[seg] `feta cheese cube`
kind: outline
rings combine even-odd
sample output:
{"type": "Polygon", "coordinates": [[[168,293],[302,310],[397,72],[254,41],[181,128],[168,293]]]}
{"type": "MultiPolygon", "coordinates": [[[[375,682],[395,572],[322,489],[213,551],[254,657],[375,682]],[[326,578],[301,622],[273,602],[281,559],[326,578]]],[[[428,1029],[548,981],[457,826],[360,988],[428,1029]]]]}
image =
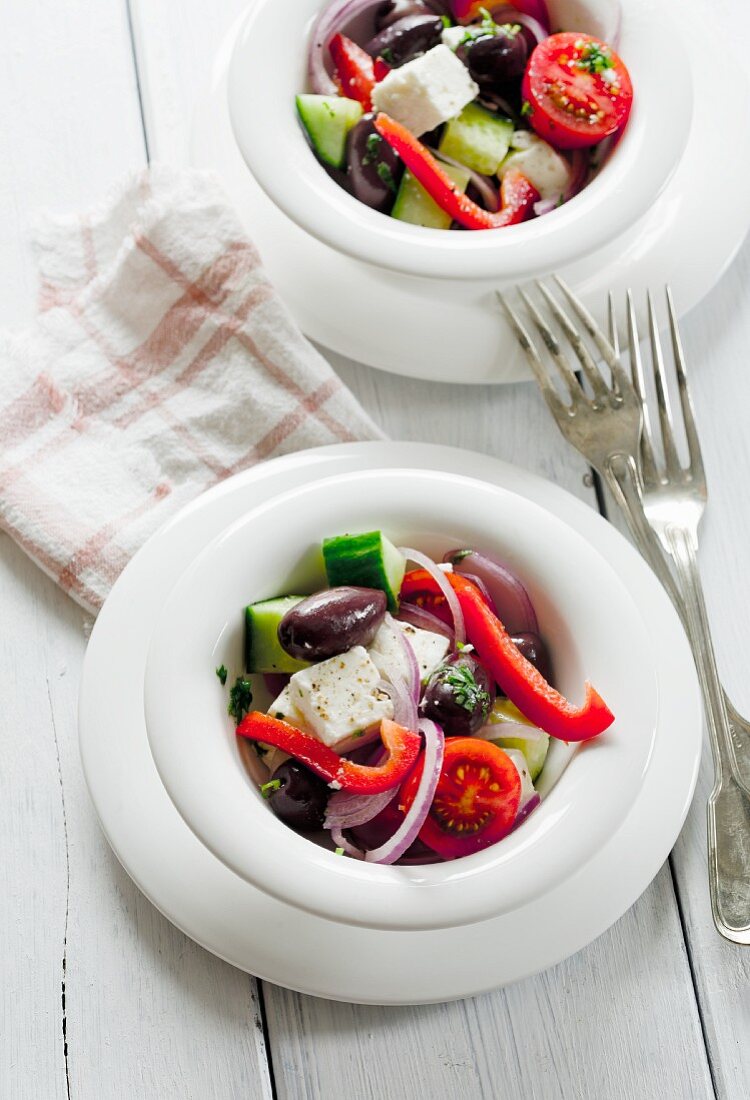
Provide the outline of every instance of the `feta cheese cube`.
{"type": "Polygon", "coordinates": [[[290,684],[287,685],[269,707],[268,713],[274,717],[286,722],[305,732],[310,732],[310,727],[302,713],[292,700],[290,688],[290,684]]]}
{"type": "Polygon", "coordinates": [[[331,747],[379,723],[384,718],[393,718],[393,703],[387,694],[377,687],[382,677],[364,647],[358,646],[346,652],[293,674],[289,684],[289,698],[293,706],[300,711],[309,728],[322,742],[331,747]]]}
{"type": "MultiPolygon", "coordinates": [[[[449,647],[449,640],[442,635],[417,628],[410,624],[393,620],[394,625],[403,631],[414,651],[419,668],[421,681],[427,679],[447,654],[449,647]]],[[[384,674],[388,668],[399,667],[403,664],[403,654],[399,642],[388,625],[384,624],[377,632],[369,649],[370,655],[374,663],[384,674]]]]}
{"type": "Polygon", "coordinates": [[[372,99],[374,110],[385,112],[410,130],[415,136],[419,136],[455,116],[479,94],[479,88],[464,65],[447,46],[440,44],[414,60],[390,72],[374,89],[372,99]]]}
{"type": "Polygon", "coordinates": [[[467,35],[467,28],[462,25],[457,25],[444,28],[441,37],[443,44],[454,52],[458,49],[467,35]]]}
{"type": "Polygon", "coordinates": [[[500,178],[511,168],[516,168],[531,182],[544,200],[561,198],[566,190],[571,178],[571,169],[569,163],[550,145],[537,135],[526,131],[515,131],[511,143],[511,151],[502,163],[498,173],[500,178]]]}

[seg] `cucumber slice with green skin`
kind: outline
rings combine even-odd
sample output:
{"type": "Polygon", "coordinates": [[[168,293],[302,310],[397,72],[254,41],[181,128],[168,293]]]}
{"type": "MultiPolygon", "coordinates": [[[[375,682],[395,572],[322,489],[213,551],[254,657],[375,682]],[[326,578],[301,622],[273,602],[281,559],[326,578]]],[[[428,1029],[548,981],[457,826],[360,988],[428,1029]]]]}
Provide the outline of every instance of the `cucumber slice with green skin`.
{"type": "Polygon", "coordinates": [[[299,116],[312,146],[320,160],[334,168],[344,168],[346,163],[346,142],[349,131],[359,120],[363,113],[363,108],[358,102],[342,97],[301,94],[296,97],[296,104],[299,116]]]}
{"type": "Polygon", "coordinates": [[[406,559],[379,530],[355,535],[348,534],[324,539],[322,550],[330,587],[353,586],[382,589],[386,594],[390,611],[398,611],[400,591],[406,567],[406,559]]]}
{"type": "MultiPolygon", "coordinates": [[[[452,217],[444,211],[434,201],[407,169],[404,173],[392,211],[390,215],[398,220],[425,227],[446,230],[451,229],[452,217]]],[[[461,192],[465,192],[470,179],[469,170],[449,165],[441,164],[441,168],[449,175],[461,192]]]]}
{"type": "Polygon", "coordinates": [[[247,606],[245,612],[246,626],[245,653],[246,669],[248,673],[285,673],[292,674],[309,666],[309,662],[298,660],[287,654],[280,644],[278,638],[278,626],[285,614],[305,597],[292,595],[258,602],[247,606]]]}
{"type": "Polygon", "coordinates": [[[549,748],[550,736],[544,731],[538,731],[541,735],[538,740],[528,740],[523,738],[502,736],[503,723],[512,722],[533,726],[508,699],[502,698],[496,700],[489,717],[487,725],[497,727],[497,736],[485,727],[484,736],[503,749],[519,749],[523,754],[527,761],[532,782],[536,780],[543,768],[549,748]]]}
{"type": "Polygon", "coordinates": [[[483,108],[473,103],[465,107],[459,115],[447,123],[438,150],[477,172],[486,175],[495,175],[508,152],[514,130],[514,123],[509,119],[499,118],[483,108]]]}

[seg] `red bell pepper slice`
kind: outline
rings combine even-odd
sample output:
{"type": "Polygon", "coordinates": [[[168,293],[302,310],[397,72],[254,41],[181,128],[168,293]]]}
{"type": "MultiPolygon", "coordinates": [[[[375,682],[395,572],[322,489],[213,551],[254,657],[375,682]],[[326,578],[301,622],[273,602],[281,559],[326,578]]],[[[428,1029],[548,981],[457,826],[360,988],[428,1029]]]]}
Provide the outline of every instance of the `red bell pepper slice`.
{"type": "Polygon", "coordinates": [[[377,83],[381,82],[392,70],[390,66],[380,57],[376,57],[373,62],[374,76],[377,83]]]}
{"type": "Polygon", "coordinates": [[[265,713],[255,711],[248,714],[239,724],[236,731],[238,736],[272,745],[293,756],[336,789],[340,789],[359,794],[375,794],[398,787],[406,777],[416,761],[421,745],[420,735],[384,718],[381,724],[381,736],[390,756],[380,767],[370,767],[354,763],[342,757],[315,737],[265,713]]]}
{"type": "MultiPolygon", "coordinates": [[[[464,617],[468,640],[474,645],[478,658],[508,697],[526,718],[555,738],[568,742],[578,742],[588,740],[604,732],[614,721],[614,716],[604,701],[588,681],[585,685],[585,698],[582,706],[578,709],[547,683],[539,671],[525,659],[498,618],[488,606],[481,592],[470,580],[456,573],[446,574],[457,595],[464,617]]],[[[426,571],[414,571],[417,576],[407,573],[403,581],[408,587],[419,585],[414,590],[439,592],[438,586],[426,571]]]]}
{"type": "Polygon", "coordinates": [[[517,170],[506,171],[501,184],[501,209],[495,213],[485,210],[459,190],[428,149],[403,126],[386,114],[379,112],[374,123],[378,132],[401,158],[408,169],[439,207],[466,229],[495,229],[523,222],[531,213],[533,206],[540,198],[539,193],[522,173],[517,170]]]}
{"type": "Polygon", "coordinates": [[[371,97],[376,81],[373,59],[359,46],[354,41],[339,33],[332,38],[329,47],[343,95],[360,103],[366,112],[372,110],[371,97]]]}

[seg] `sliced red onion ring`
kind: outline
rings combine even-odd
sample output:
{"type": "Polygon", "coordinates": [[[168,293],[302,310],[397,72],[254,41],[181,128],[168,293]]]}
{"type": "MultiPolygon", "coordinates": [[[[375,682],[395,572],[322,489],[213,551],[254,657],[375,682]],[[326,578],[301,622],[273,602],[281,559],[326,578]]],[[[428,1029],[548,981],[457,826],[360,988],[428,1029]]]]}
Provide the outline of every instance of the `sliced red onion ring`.
{"type": "Polygon", "coordinates": [[[399,613],[397,617],[399,621],[404,621],[417,628],[439,634],[447,638],[452,642],[453,632],[445,622],[416,604],[404,602],[400,605],[399,613]]]}
{"type": "Polygon", "coordinates": [[[541,803],[541,796],[536,792],[519,810],[510,831],[514,831],[541,803]]]}
{"type": "Polygon", "coordinates": [[[340,829],[334,828],[331,831],[331,836],[337,848],[341,848],[348,855],[354,858],[361,860],[365,858],[365,853],[348,840],[340,829]]]}
{"type": "Polygon", "coordinates": [[[415,840],[426,818],[433,800],[442,767],[444,748],[444,733],[440,726],[430,720],[422,719],[418,725],[425,741],[422,773],[414,799],[401,824],[389,840],[379,847],[366,853],[365,861],[383,864],[392,864],[403,855],[415,840]]]}
{"type": "Polygon", "coordinates": [[[381,680],[378,685],[378,690],[382,690],[392,699],[394,706],[394,721],[401,726],[414,731],[417,727],[417,714],[416,705],[411,691],[406,685],[405,681],[399,677],[395,677],[395,679],[381,680]]]}
{"type": "Polygon", "coordinates": [[[535,216],[540,217],[551,212],[556,209],[560,202],[560,199],[550,198],[540,200],[533,205],[533,209],[535,216]]]}
{"type": "Polygon", "coordinates": [[[371,795],[357,795],[343,790],[334,793],[329,800],[325,818],[324,827],[328,829],[335,829],[354,828],[370,821],[380,813],[394,798],[398,792],[397,788],[371,795]]]}
{"type": "MultiPolygon", "coordinates": [[[[395,635],[404,655],[407,674],[406,679],[407,687],[410,692],[415,705],[419,703],[420,689],[420,674],[419,665],[413,648],[406,634],[397,624],[393,616],[386,612],[385,620],[395,635]]],[[[415,729],[416,725],[411,725],[407,728],[415,729]]]]}
{"type": "Polygon", "coordinates": [[[539,634],[538,621],[527,590],[515,574],[504,565],[486,555],[473,550],[456,560],[463,551],[455,550],[445,555],[445,560],[453,562],[455,571],[465,576],[473,574],[483,580],[491,596],[498,616],[509,633],[514,634],[530,632],[539,634]]]}
{"type": "Polygon", "coordinates": [[[323,10],[313,27],[308,54],[308,74],[311,88],[316,94],[327,95],[338,95],[338,89],[327,68],[327,50],[332,37],[355,19],[371,9],[375,12],[381,0],[333,0],[323,10]]]}
{"type": "Polygon", "coordinates": [[[445,574],[433,560],[419,551],[406,547],[400,547],[400,552],[408,559],[425,569],[436,582],[445,598],[453,618],[455,644],[463,644],[466,638],[463,614],[456,595],[445,574]]]}
{"type": "Polygon", "coordinates": [[[470,181],[478,192],[485,209],[493,213],[498,211],[500,207],[500,198],[499,191],[487,176],[483,175],[457,160],[435,149],[434,154],[438,160],[464,170],[469,173],[470,181]]]}
{"type": "Polygon", "coordinates": [[[532,742],[537,742],[543,738],[543,731],[536,727],[513,721],[501,721],[486,725],[476,732],[474,736],[490,741],[502,738],[510,738],[532,742]]]}

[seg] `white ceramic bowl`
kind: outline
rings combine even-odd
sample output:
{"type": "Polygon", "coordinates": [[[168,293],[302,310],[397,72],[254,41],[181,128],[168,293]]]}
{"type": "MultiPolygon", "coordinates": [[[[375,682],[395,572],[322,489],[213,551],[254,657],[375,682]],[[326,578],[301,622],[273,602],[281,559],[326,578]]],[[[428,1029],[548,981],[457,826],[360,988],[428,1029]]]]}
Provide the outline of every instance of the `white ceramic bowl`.
{"type": "Polygon", "coordinates": [[[225,864],[254,885],[296,907],[342,922],[386,929],[426,929],[473,923],[526,904],[582,867],[622,825],[641,786],[650,758],[658,710],[653,654],[641,617],[611,567],[581,536],[545,510],[508,491],[462,476],[391,468],[324,479],[279,496],[243,517],[210,545],[179,580],[165,605],[151,639],[145,681],[145,711],[150,745],[164,785],[191,829],[225,864]],[[438,556],[452,545],[473,544],[499,554],[521,573],[530,590],[544,635],[552,649],[559,686],[571,699],[580,699],[586,677],[596,685],[618,718],[608,733],[576,752],[554,741],[542,778],[543,804],[514,834],[483,852],[449,863],[420,867],[380,867],[338,857],[299,835],[276,819],[248,777],[239,757],[233,725],[226,715],[226,690],[220,686],[213,669],[223,662],[234,676],[242,667],[243,605],[291,590],[312,591],[325,585],[319,546],[326,534],[378,528],[438,556]]]}
{"type": "MultiPolygon", "coordinates": [[[[620,51],[631,73],[635,91],[634,106],[624,136],[595,180],[569,203],[543,217],[495,232],[450,233],[404,224],[373,211],[349,195],[328,176],[309,149],[295,112],[295,94],[306,89],[306,53],[310,27],[325,0],[297,0],[292,18],[288,6],[273,0],[255,0],[239,33],[229,72],[229,106],[236,141],[250,170],[266,192],[289,217],[314,236],[343,254],[406,274],[447,279],[497,278],[507,282],[561,268],[601,247],[629,228],[650,208],[676,168],[686,146],[692,114],[692,77],[674,14],[649,0],[627,0],[624,6],[620,51]]],[[[596,33],[607,19],[612,0],[550,0],[553,26],[596,33]]]]}

